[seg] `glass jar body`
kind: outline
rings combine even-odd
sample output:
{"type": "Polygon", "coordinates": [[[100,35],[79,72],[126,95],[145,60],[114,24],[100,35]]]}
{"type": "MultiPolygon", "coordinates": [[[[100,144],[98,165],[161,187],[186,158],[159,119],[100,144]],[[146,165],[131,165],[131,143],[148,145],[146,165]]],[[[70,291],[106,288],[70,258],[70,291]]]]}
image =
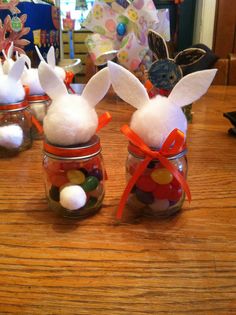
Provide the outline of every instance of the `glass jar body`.
{"type": "Polygon", "coordinates": [[[0,106],[0,126],[1,130],[0,149],[0,157],[8,157],[16,155],[20,152],[26,150],[30,148],[32,144],[31,130],[32,126],[32,118],[30,108],[28,107],[12,110],[1,110],[0,106]]]}
{"type": "MultiPolygon", "coordinates": [[[[127,206],[134,210],[140,210],[145,214],[160,217],[167,217],[179,211],[182,207],[185,198],[185,194],[180,184],[169,170],[168,170],[157,160],[152,160],[138,179],[129,196],[127,202],[127,206]]],[[[186,152],[183,152],[168,159],[170,163],[174,165],[179,172],[186,180],[188,167],[187,161],[186,152]]],[[[126,176],[128,181],[134,173],[137,168],[143,161],[143,159],[129,152],[126,163],[126,176]]]]}
{"type": "Polygon", "coordinates": [[[45,177],[45,184],[46,194],[50,209],[54,211],[61,216],[76,219],[82,219],[98,212],[101,207],[105,193],[105,169],[102,154],[99,152],[91,156],[67,158],[68,157],[61,157],[49,154],[46,151],[43,161],[43,165],[45,177]],[[66,207],[62,199],[63,191],[69,187],[69,190],[72,186],[77,188],[79,187],[86,193],[86,202],[80,207],[71,209],[70,207],[66,207]]]}
{"type": "MultiPolygon", "coordinates": [[[[35,101],[29,101],[29,103],[31,110],[32,114],[39,123],[43,126],[43,120],[51,103],[52,102],[48,99],[44,100],[37,100],[37,96],[35,101]]],[[[38,140],[43,139],[43,133],[40,133],[37,127],[33,124],[32,127],[32,137],[34,140],[38,140]]]]}

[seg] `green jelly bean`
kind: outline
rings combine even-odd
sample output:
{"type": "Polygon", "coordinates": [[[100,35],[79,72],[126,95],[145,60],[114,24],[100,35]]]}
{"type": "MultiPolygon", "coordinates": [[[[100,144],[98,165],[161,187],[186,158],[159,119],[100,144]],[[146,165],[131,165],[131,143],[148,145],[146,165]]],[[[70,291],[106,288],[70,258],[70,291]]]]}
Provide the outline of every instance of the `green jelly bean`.
{"type": "Polygon", "coordinates": [[[85,180],[80,186],[84,189],[85,192],[89,192],[94,190],[95,189],[96,189],[99,184],[99,181],[97,177],[93,176],[88,176],[85,180]]]}
{"type": "Polygon", "coordinates": [[[97,201],[97,198],[93,197],[90,197],[88,201],[84,207],[84,209],[92,208],[96,205],[97,201]]]}

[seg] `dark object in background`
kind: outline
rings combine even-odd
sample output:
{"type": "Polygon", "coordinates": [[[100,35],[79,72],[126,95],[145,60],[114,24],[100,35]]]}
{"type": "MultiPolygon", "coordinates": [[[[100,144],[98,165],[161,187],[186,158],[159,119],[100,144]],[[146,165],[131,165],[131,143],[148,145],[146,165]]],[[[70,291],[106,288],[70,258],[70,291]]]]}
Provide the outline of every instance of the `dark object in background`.
{"type": "Polygon", "coordinates": [[[236,111],[232,112],[229,112],[223,113],[223,116],[227,118],[231,123],[234,127],[229,129],[228,132],[231,135],[236,136],[236,111]]]}
{"type": "Polygon", "coordinates": [[[198,71],[209,69],[213,67],[215,63],[219,58],[216,54],[214,54],[212,50],[204,44],[199,43],[192,46],[190,47],[193,48],[199,48],[205,51],[206,52],[204,56],[199,60],[193,64],[192,65],[188,65],[188,67],[182,69],[183,73],[184,76],[188,74],[193,72],[198,71]]]}
{"type": "Polygon", "coordinates": [[[170,56],[168,48],[165,39],[158,33],[152,30],[148,30],[148,43],[149,47],[153,54],[154,61],[151,66],[148,70],[148,77],[151,82],[156,88],[171,91],[178,81],[183,77],[184,73],[184,69],[198,62],[206,54],[205,50],[197,48],[189,48],[179,52],[173,59],[170,56]]]}

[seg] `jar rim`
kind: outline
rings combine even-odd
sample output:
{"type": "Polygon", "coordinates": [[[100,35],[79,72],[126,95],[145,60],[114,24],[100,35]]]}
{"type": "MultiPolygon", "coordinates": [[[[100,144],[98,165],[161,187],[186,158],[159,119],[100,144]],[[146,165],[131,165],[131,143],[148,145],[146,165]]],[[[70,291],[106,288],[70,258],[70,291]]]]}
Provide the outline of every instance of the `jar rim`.
{"type": "Polygon", "coordinates": [[[70,146],[61,146],[55,145],[47,141],[47,139],[44,140],[43,146],[45,154],[52,157],[64,159],[72,159],[70,158],[78,159],[82,159],[91,157],[96,155],[100,153],[101,150],[100,139],[97,135],[94,135],[88,142],[76,145],[70,146]]]}
{"type": "Polygon", "coordinates": [[[29,106],[28,101],[29,100],[25,99],[24,100],[17,102],[6,103],[4,104],[5,103],[0,103],[0,111],[10,111],[21,110],[27,108],[29,106]]]}
{"type": "Polygon", "coordinates": [[[50,99],[50,97],[46,94],[36,94],[32,95],[29,95],[27,96],[27,100],[32,103],[33,102],[35,103],[43,101],[49,101],[50,99]]]}

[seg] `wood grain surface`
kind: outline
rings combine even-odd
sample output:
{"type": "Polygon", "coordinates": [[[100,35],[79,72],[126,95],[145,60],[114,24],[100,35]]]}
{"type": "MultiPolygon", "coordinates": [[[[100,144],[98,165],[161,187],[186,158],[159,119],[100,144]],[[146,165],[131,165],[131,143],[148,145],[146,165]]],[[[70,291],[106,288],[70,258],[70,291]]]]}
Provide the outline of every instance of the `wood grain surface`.
{"type": "Polygon", "coordinates": [[[146,314],[236,314],[236,139],[227,134],[230,124],[223,116],[224,111],[236,111],[236,87],[215,86],[210,88],[209,92],[193,106],[193,123],[189,125],[188,138],[189,183],[192,194],[192,204],[185,201],[183,209],[177,216],[161,220],[140,216],[135,216],[126,212],[122,223],[118,225],[114,217],[120,197],[125,185],[124,165],[126,157],[127,139],[118,131],[122,125],[129,122],[133,109],[125,103],[110,95],[97,106],[98,112],[110,111],[113,117],[112,122],[99,133],[102,141],[104,157],[109,178],[106,187],[106,195],[102,209],[98,214],[83,221],[75,221],[56,217],[48,208],[45,197],[42,168],[42,143],[38,141],[34,142],[33,147],[16,157],[0,160],[0,314],[100,314],[108,315],[133,314],[137,315],[146,314]]]}

